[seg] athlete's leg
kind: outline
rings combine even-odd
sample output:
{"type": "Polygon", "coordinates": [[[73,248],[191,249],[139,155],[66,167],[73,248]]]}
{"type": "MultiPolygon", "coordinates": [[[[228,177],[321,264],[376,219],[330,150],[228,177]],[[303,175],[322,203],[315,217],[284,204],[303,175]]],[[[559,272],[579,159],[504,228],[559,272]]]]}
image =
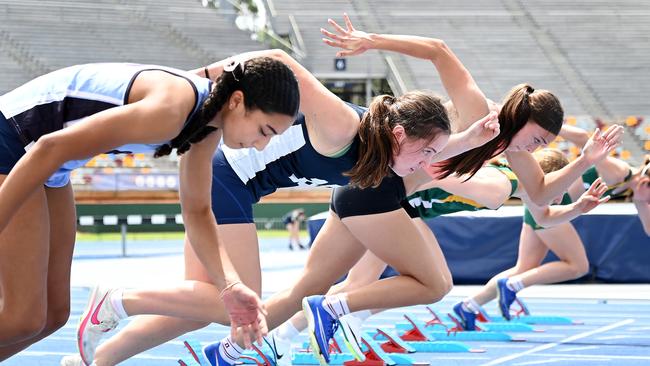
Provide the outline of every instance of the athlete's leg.
{"type": "Polygon", "coordinates": [[[511,277],[516,274],[525,272],[530,269],[535,268],[539,265],[548,253],[548,249],[534,231],[531,226],[523,223],[520,237],[518,255],[517,261],[515,267],[509,269],[502,272],[491,278],[485,286],[483,286],[479,292],[471,297],[475,301],[480,305],[484,305],[497,297],[496,284],[498,279],[511,277]]]}
{"type": "MultiPolygon", "coordinates": [[[[331,287],[327,294],[334,294],[349,291],[364,286],[377,280],[386,267],[386,264],[369,251],[366,251],[362,258],[357,262],[349,272],[345,280],[331,287]]],[[[307,328],[307,321],[302,311],[298,311],[292,318],[287,321],[299,332],[307,328]]]]}
{"type": "MultiPolygon", "coordinates": [[[[121,362],[139,353],[191,331],[205,327],[212,321],[217,320],[223,324],[229,324],[228,319],[218,295],[219,291],[211,283],[210,277],[187,240],[185,246],[185,277],[191,284],[178,287],[179,293],[169,290],[156,294],[150,294],[158,301],[148,301],[146,292],[125,291],[125,308],[130,315],[133,311],[129,305],[129,301],[135,298],[144,299],[144,305],[139,305],[147,311],[155,309],[162,310],[160,303],[173,303],[182,304],[184,318],[161,316],[142,316],[137,318],[121,331],[98,348],[95,358],[98,366],[111,365],[121,362]],[[200,288],[202,291],[193,291],[200,288]]],[[[254,224],[229,224],[219,226],[219,233],[229,251],[229,255],[242,280],[245,284],[259,293],[261,292],[261,281],[257,235],[254,224]]],[[[170,313],[175,310],[167,309],[170,313]]]]}
{"type": "MultiPolygon", "coordinates": [[[[5,348],[19,342],[26,341],[38,335],[45,327],[47,316],[47,275],[49,255],[49,220],[47,208],[47,199],[43,188],[38,188],[23,204],[13,217],[6,228],[0,235],[0,325],[0,362],[15,353],[13,349],[5,348]]],[[[0,175],[0,186],[5,179],[6,175],[0,175]]]]}
{"type": "Polygon", "coordinates": [[[537,284],[545,284],[571,280],[582,276],[589,271],[589,265],[584,246],[577,232],[571,223],[565,223],[553,227],[536,231],[536,234],[546,247],[552,251],[559,257],[559,261],[550,262],[510,277],[520,279],[525,287],[531,286],[537,284]]]}
{"type": "Polygon", "coordinates": [[[274,329],[295,314],[301,307],[301,300],[306,296],[325,293],[334,282],[350,270],[355,263],[362,257],[366,250],[332,211],[329,215],[318,234],[310,251],[304,270],[292,288],[273,295],[265,304],[268,312],[267,323],[270,329],[274,329]]]}
{"type": "Polygon", "coordinates": [[[366,216],[358,216],[348,217],[343,220],[346,226],[359,240],[369,250],[400,273],[400,276],[374,282],[366,286],[347,293],[347,304],[351,312],[368,309],[390,308],[435,302],[442,298],[451,288],[449,270],[436,242],[427,242],[422,232],[407,215],[405,211],[401,209],[385,213],[366,216]],[[396,294],[388,297],[387,294],[396,294]]]}

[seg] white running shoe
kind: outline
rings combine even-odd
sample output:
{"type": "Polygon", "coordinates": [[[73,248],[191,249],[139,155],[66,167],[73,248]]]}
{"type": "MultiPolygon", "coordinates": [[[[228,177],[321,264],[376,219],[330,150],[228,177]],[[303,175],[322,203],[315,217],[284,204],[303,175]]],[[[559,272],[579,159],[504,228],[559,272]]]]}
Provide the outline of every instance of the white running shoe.
{"type": "Polygon", "coordinates": [[[277,366],[288,366],[292,365],[292,360],[291,341],[277,336],[276,332],[272,332],[268,336],[264,337],[264,341],[268,347],[263,347],[260,349],[268,356],[272,356],[277,366]],[[267,355],[268,352],[263,351],[270,349],[272,355],[267,355]]]}
{"type": "Polygon", "coordinates": [[[346,348],[350,351],[357,361],[363,362],[366,358],[361,349],[361,328],[363,320],[351,314],[342,316],[338,319],[340,328],[342,333],[346,348]]]}
{"type": "Polygon", "coordinates": [[[93,363],[95,351],[100,341],[104,334],[116,328],[121,319],[115,312],[111,304],[110,299],[111,295],[116,289],[103,289],[98,286],[92,290],[86,309],[82,315],[77,330],[77,340],[80,357],[85,365],[89,366],[93,363]]]}
{"type": "Polygon", "coordinates": [[[85,366],[85,364],[81,358],[82,357],[78,354],[71,354],[73,355],[68,355],[63,357],[60,362],[60,366],[85,366]]]}

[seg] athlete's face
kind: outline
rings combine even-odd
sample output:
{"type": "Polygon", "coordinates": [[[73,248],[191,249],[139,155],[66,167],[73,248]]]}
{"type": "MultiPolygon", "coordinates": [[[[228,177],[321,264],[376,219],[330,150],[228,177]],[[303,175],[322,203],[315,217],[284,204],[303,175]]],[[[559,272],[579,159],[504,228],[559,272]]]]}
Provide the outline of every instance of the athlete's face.
{"type": "Polygon", "coordinates": [[[395,174],[402,177],[411,174],[417,170],[430,164],[433,157],[445,147],[449,139],[449,135],[445,133],[438,133],[436,137],[431,142],[423,139],[416,139],[408,138],[404,133],[402,126],[396,126],[393,132],[399,144],[399,152],[393,155],[393,162],[391,167],[395,174]]]}
{"type": "Polygon", "coordinates": [[[273,136],[280,134],[288,129],[293,124],[293,117],[277,113],[266,113],[256,109],[246,109],[243,102],[243,93],[236,91],[231,97],[224,109],[222,115],[223,140],[226,145],[231,148],[248,148],[253,147],[258,150],[263,150],[273,136]]]}
{"type": "Polygon", "coordinates": [[[528,121],[524,127],[515,135],[507,149],[509,151],[527,151],[532,153],[540,147],[545,146],[557,137],[547,130],[546,130],[533,121],[528,121]]]}

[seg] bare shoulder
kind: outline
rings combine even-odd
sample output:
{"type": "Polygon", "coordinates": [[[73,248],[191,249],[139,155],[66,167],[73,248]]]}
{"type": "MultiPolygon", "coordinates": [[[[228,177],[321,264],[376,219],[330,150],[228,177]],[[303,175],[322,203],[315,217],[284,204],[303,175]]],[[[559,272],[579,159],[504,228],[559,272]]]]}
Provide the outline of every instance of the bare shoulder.
{"type": "Polygon", "coordinates": [[[129,98],[128,102],[132,103],[144,100],[150,100],[156,102],[160,108],[172,109],[187,115],[195,105],[197,96],[195,89],[189,80],[185,77],[160,70],[148,70],[140,73],[135,79],[129,93],[129,98]]]}

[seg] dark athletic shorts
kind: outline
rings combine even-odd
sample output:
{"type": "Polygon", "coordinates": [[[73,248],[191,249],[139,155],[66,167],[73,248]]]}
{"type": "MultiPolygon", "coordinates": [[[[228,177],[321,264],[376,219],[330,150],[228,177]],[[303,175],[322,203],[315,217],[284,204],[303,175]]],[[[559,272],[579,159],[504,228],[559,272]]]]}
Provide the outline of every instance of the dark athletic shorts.
{"type": "Polygon", "coordinates": [[[349,185],[335,188],[332,195],[331,206],[332,211],[338,215],[340,219],[353,216],[361,216],[377,214],[389,212],[401,209],[401,203],[406,197],[405,187],[401,177],[393,175],[389,177],[384,178],[378,187],[362,189],[349,185]]]}

